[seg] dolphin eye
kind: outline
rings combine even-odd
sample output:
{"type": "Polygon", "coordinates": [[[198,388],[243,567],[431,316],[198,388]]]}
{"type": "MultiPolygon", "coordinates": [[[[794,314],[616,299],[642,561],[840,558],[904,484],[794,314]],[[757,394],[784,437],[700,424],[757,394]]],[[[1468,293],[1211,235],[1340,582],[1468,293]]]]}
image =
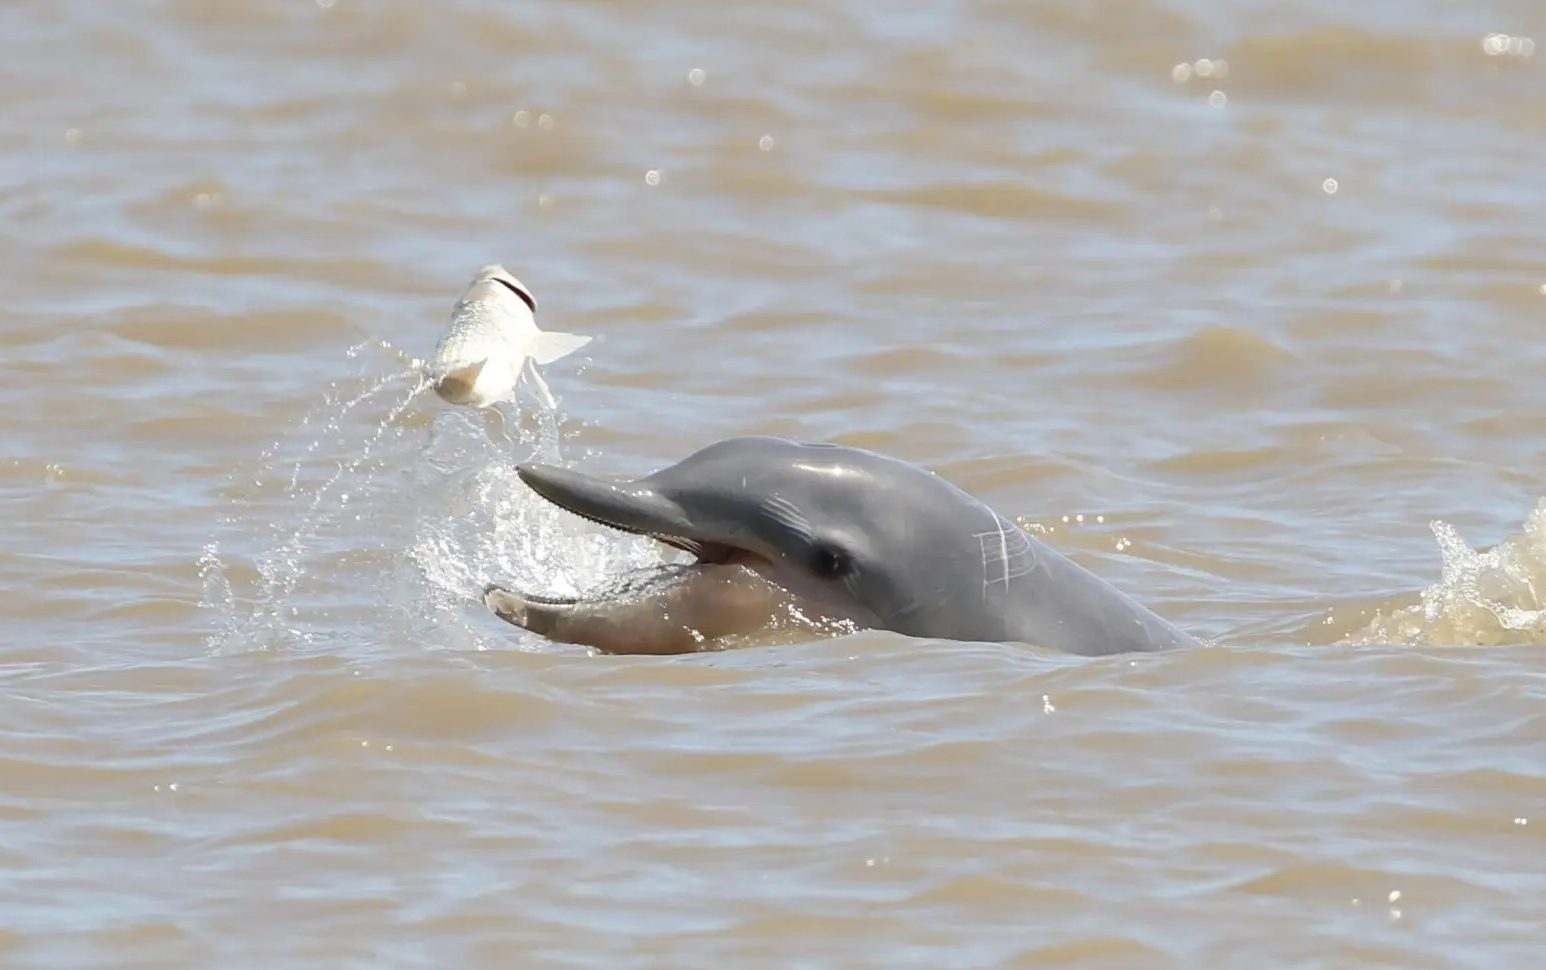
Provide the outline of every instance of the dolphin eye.
{"type": "Polygon", "coordinates": [[[836,579],[849,573],[852,568],[852,561],[846,552],[834,545],[824,542],[816,544],[812,552],[811,565],[812,571],[818,576],[824,579],[836,579]]]}

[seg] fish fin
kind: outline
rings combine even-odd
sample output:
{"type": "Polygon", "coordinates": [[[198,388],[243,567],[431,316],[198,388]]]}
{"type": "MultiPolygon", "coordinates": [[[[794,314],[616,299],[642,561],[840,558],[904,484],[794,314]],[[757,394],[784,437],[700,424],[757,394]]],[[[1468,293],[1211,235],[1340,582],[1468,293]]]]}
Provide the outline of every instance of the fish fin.
{"type": "Polygon", "coordinates": [[[559,332],[540,332],[536,337],[532,338],[524,349],[527,354],[539,364],[546,365],[571,353],[588,343],[592,337],[559,332]]]}
{"type": "Polygon", "coordinates": [[[523,366],[522,373],[530,385],[539,402],[549,410],[555,410],[557,405],[551,391],[546,382],[537,370],[534,358],[528,357],[523,366]]]}
{"type": "Polygon", "coordinates": [[[453,404],[467,404],[476,399],[476,383],[487,361],[486,359],[442,375],[434,384],[435,392],[447,402],[453,404]]]}

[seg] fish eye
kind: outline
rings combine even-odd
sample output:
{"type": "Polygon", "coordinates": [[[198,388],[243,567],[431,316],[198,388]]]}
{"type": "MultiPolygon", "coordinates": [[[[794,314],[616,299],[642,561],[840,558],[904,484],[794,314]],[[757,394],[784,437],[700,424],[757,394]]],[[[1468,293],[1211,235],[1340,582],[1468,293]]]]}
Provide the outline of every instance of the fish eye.
{"type": "Polygon", "coordinates": [[[852,568],[852,559],[845,551],[830,543],[822,542],[816,544],[812,553],[811,568],[816,575],[824,579],[836,579],[849,573],[852,568]]]}

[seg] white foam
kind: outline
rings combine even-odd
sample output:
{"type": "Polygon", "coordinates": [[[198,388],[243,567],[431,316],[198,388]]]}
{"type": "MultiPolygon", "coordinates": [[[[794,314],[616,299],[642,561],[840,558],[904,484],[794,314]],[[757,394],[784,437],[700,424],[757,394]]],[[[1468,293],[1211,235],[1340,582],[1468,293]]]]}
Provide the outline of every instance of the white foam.
{"type": "Polygon", "coordinates": [[[1396,643],[1418,645],[1485,645],[1546,643],[1546,605],[1541,597],[1546,588],[1546,499],[1540,500],[1519,531],[1488,550],[1479,551],[1469,546],[1453,526],[1438,520],[1431,524],[1443,560],[1439,581],[1421,592],[1419,603],[1380,613],[1365,628],[1343,639],[1349,643],[1396,643]]]}

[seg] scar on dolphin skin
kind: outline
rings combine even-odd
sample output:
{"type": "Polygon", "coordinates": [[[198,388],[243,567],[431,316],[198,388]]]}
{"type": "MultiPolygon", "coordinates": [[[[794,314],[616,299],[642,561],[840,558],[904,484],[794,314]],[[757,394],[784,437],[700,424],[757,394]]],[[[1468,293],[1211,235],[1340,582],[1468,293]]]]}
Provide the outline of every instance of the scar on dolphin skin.
{"type": "Polygon", "coordinates": [[[1007,591],[1011,585],[1011,581],[1029,574],[1036,566],[1035,551],[1025,531],[993,512],[995,529],[973,534],[981,546],[983,573],[982,595],[985,600],[992,586],[1000,585],[1007,591]]]}

